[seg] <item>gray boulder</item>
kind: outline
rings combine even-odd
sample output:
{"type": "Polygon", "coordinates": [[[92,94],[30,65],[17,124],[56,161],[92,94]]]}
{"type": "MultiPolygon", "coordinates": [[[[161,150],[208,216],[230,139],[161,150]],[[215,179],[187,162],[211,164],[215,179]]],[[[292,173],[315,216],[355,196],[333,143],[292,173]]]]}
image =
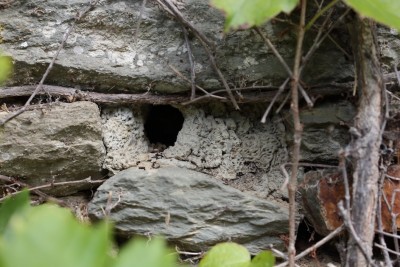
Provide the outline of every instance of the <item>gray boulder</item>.
{"type": "MultiPolygon", "coordinates": [[[[101,168],[105,155],[105,150],[102,139],[100,112],[96,104],[89,102],[76,102],[71,104],[61,103],[56,103],[52,105],[26,112],[10,121],[0,128],[0,174],[20,178],[27,183],[34,186],[54,182],[74,181],[90,177],[94,179],[101,177],[101,168]]],[[[82,183],[61,188],[59,187],[50,188],[51,194],[63,195],[75,192],[88,187],[87,183],[82,183]]],[[[0,112],[0,120],[9,114],[5,112],[0,112]]]]}
{"type": "MultiPolygon", "coordinates": [[[[78,24],[68,40],[46,82],[52,84],[83,88],[109,92],[133,92],[144,91],[148,89],[170,93],[190,90],[190,86],[176,75],[169,65],[173,66],[189,77],[189,69],[188,53],[179,23],[173,19],[159,6],[154,2],[148,2],[144,10],[138,33],[136,33],[142,1],[108,1],[104,0],[78,24]],[[133,40],[137,34],[138,40],[133,40]]],[[[38,81],[54,54],[70,21],[89,4],[87,0],[38,0],[34,1],[11,1],[10,5],[0,10],[1,39],[0,48],[15,61],[15,74],[10,84],[30,84],[38,81]]],[[[278,86],[288,77],[282,66],[260,37],[249,31],[241,31],[224,36],[222,32],[224,19],[222,12],[210,7],[208,0],[186,0],[177,2],[183,16],[216,45],[216,59],[224,75],[233,84],[264,85],[273,84],[278,86]]],[[[313,83],[326,81],[346,81],[353,78],[352,61],[347,60],[341,51],[331,42],[324,42],[309,63],[310,68],[305,69],[305,82],[313,83]]],[[[194,37],[191,42],[195,61],[196,83],[207,89],[222,88],[222,84],[211,67],[206,52],[194,37]]],[[[263,30],[274,43],[284,58],[289,62],[293,56],[295,44],[295,31],[286,24],[277,21],[263,26],[263,30]]],[[[334,41],[346,46],[346,35],[342,32],[334,41]]]]}
{"type": "Polygon", "coordinates": [[[120,172],[109,179],[99,187],[88,207],[89,215],[94,220],[104,218],[104,211],[115,205],[110,214],[110,218],[115,222],[115,226],[118,234],[125,237],[131,237],[135,235],[163,235],[170,241],[177,244],[182,249],[193,251],[200,250],[205,250],[216,243],[230,240],[245,245],[253,254],[272,245],[283,248],[283,241],[278,237],[288,232],[288,209],[280,204],[256,198],[225,185],[210,176],[198,172],[176,167],[166,167],[155,170],[148,171],[132,168],[120,172]],[[107,207],[107,201],[111,191],[112,195],[111,206],[107,207]]]}

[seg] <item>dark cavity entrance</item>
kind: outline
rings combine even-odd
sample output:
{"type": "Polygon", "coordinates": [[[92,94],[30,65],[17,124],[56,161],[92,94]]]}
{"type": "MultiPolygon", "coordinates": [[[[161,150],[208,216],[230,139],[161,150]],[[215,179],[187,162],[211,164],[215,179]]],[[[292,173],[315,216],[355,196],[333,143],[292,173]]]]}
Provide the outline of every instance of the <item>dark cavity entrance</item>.
{"type": "Polygon", "coordinates": [[[147,114],[144,125],[145,133],[150,143],[155,144],[162,144],[166,146],[173,146],[176,141],[178,133],[182,128],[184,118],[181,112],[177,109],[169,105],[150,105],[148,108],[147,114]]]}

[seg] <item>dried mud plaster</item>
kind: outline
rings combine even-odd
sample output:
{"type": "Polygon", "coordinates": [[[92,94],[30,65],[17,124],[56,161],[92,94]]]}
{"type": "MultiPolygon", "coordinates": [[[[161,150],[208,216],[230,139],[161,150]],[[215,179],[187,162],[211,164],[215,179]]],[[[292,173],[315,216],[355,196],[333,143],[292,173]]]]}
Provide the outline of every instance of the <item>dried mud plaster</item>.
{"type": "MultiPolygon", "coordinates": [[[[103,137],[107,152],[103,167],[114,173],[127,168],[135,166],[146,169],[157,168],[161,166],[174,166],[183,167],[209,174],[243,191],[250,191],[261,197],[281,198],[286,196],[279,189],[284,179],[279,170],[279,165],[287,161],[287,154],[285,142],[285,129],[279,118],[274,118],[263,125],[259,121],[263,107],[253,106],[243,107],[242,112],[234,111],[220,103],[211,105],[184,107],[176,107],[182,114],[184,118],[182,127],[177,135],[175,144],[168,147],[162,143],[151,144],[144,128],[149,112],[149,106],[130,108],[104,108],[102,112],[103,128],[103,137]]],[[[173,118],[164,117],[165,125],[173,124],[173,118]]]]}

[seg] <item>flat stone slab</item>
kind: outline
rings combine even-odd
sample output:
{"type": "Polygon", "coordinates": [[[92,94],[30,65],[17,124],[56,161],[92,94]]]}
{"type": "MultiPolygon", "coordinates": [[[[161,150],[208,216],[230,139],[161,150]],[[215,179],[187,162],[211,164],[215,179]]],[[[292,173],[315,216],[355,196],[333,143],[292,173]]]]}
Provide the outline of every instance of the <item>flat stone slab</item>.
{"type": "MultiPolygon", "coordinates": [[[[55,182],[73,181],[88,178],[97,179],[101,177],[101,167],[105,157],[105,150],[102,138],[100,111],[96,104],[89,102],[77,102],[73,103],[55,103],[51,106],[43,106],[43,108],[25,112],[7,123],[0,129],[0,174],[19,178],[30,185],[40,185],[55,182]]],[[[66,195],[83,189],[84,184],[60,188],[56,187],[50,189],[49,193],[59,195],[66,195]]],[[[0,111],[0,120],[9,114],[0,111]]]]}
{"type": "Polygon", "coordinates": [[[110,217],[115,224],[118,235],[129,238],[135,235],[163,235],[170,241],[177,244],[181,249],[192,251],[205,250],[217,243],[230,240],[244,245],[253,253],[266,249],[270,244],[283,248],[283,241],[278,236],[288,234],[288,209],[281,204],[257,198],[225,185],[216,179],[202,173],[176,167],[166,167],[149,171],[133,168],[122,171],[109,179],[99,187],[88,207],[90,217],[95,220],[103,218],[110,192],[112,193],[112,204],[116,206],[111,210],[110,217]]]}

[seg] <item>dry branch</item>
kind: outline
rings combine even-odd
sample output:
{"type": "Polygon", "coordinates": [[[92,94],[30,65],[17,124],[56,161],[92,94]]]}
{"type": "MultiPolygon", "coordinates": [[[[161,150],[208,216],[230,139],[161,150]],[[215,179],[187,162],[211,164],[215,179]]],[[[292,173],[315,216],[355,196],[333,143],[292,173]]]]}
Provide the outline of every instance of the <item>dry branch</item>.
{"type": "Polygon", "coordinates": [[[379,165],[382,120],[384,115],[382,105],[382,95],[384,91],[383,76],[382,76],[375,30],[376,25],[369,20],[356,16],[353,22],[349,24],[349,29],[352,41],[352,45],[356,68],[357,85],[359,97],[358,112],[355,120],[353,140],[348,147],[349,151],[354,163],[351,216],[351,225],[355,232],[351,234],[347,246],[347,255],[346,266],[367,266],[370,262],[372,255],[372,249],[376,217],[376,208],[378,195],[379,165]]]}
{"type": "Polygon", "coordinates": [[[304,36],[305,32],[305,23],[307,0],[301,0],[301,11],[298,34],[293,70],[291,85],[291,107],[294,129],[294,133],[293,137],[294,143],[292,153],[292,166],[290,179],[288,185],[289,207],[289,236],[288,257],[289,267],[295,267],[295,259],[296,251],[295,247],[296,233],[296,225],[295,221],[296,213],[296,202],[295,198],[297,187],[297,180],[300,155],[300,151],[301,139],[303,127],[300,121],[299,108],[299,98],[298,94],[299,90],[300,75],[301,75],[300,71],[304,36]]]}
{"type": "MultiPolygon", "coordinates": [[[[175,95],[159,95],[147,93],[139,94],[109,94],[93,92],[83,91],[72,88],[49,85],[43,85],[43,91],[39,91],[37,95],[49,95],[64,99],[68,102],[81,101],[89,101],[101,104],[107,104],[111,105],[116,104],[182,104],[187,102],[191,99],[186,95],[179,94],[175,95]]],[[[241,90],[243,95],[238,101],[240,103],[253,103],[270,102],[274,97],[277,91],[276,87],[261,86],[257,87],[237,88],[233,90],[241,90]]],[[[0,100],[4,101],[17,97],[25,97],[30,96],[37,86],[34,85],[25,85],[27,86],[5,87],[0,88],[0,100]]],[[[310,89],[309,94],[316,96],[328,96],[344,94],[351,91],[352,84],[333,85],[331,86],[327,85],[310,89]]],[[[211,100],[215,100],[216,94],[222,94],[226,92],[224,89],[211,92],[207,95],[196,98],[198,102],[208,102],[211,100]]],[[[225,100],[217,99],[217,101],[222,101],[229,102],[228,98],[225,100]]],[[[282,97],[277,100],[283,100],[282,97]]]]}
{"type": "Polygon", "coordinates": [[[184,25],[189,28],[200,42],[205,50],[209,58],[211,64],[217,74],[222,82],[226,90],[228,96],[235,109],[239,110],[240,109],[236,100],[232,93],[232,91],[217,64],[212,51],[215,47],[213,43],[207,39],[208,38],[197,29],[197,28],[184,18],[182,14],[170,0],[162,0],[163,4],[172,12],[177,20],[184,25]]]}
{"type": "MultiPolygon", "coordinates": [[[[27,190],[38,193],[37,192],[42,189],[68,185],[99,185],[105,182],[106,181],[105,179],[99,180],[92,180],[89,176],[88,178],[84,178],[86,179],[72,181],[58,182],[46,184],[33,187],[28,187],[27,190]]],[[[21,191],[17,191],[10,194],[4,197],[0,198],[0,203],[11,196],[18,194],[21,191]]]]}
{"type": "MultiPolygon", "coordinates": [[[[332,240],[334,238],[338,236],[344,229],[344,225],[341,225],[341,226],[337,228],[329,234],[319,241],[313,245],[308,248],[297,255],[296,254],[295,260],[298,260],[306,256],[313,251],[332,240]]],[[[288,265],[290,263],[287,261],[275,266],[276,267],[283,267],[288,265]]]]}

